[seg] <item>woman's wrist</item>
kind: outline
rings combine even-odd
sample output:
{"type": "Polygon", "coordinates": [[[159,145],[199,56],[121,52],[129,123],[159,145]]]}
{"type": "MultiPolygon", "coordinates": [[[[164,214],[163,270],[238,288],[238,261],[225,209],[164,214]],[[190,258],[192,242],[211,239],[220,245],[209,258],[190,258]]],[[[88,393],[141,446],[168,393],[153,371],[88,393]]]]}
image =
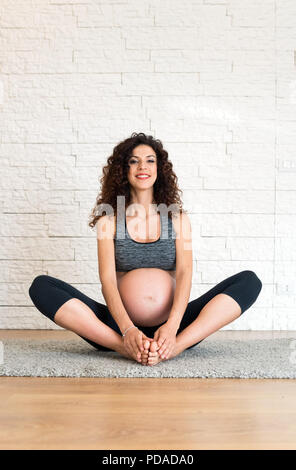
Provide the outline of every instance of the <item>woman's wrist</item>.
{"type": "Polygon", "coordinates": [[[127,328],[122,332],[122,336],[124,337],[129,330],[133,328],[138,328],[134,325],[132,325],[127,328]]]}
{"type": "Polygon", "coordinates": [[[167,326],[168,324],[177,334],[177,332],[179,328],[179,322],[176,320],[172,318],[169,318],[166,322],[167,326]]]}

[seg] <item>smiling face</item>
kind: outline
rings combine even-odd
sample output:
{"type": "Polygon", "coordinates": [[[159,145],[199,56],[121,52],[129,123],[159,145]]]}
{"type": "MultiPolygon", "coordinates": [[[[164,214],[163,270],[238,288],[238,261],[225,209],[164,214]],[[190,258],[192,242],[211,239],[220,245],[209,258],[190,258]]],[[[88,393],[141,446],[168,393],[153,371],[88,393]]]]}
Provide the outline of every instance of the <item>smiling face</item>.
{"type": "Polygon", "coordinates": [[[157,178],[157,156],[154,150],[150,146],[142,144],[133,149],[132,154],[128,161],[129,167],[128,176],[128,180],[132,187],[136,190],[141,190],[145,189],[152,188],[157,178]],[[150,176],[147,178],[141,178],[137,176],[142,173],[150,176]]]}

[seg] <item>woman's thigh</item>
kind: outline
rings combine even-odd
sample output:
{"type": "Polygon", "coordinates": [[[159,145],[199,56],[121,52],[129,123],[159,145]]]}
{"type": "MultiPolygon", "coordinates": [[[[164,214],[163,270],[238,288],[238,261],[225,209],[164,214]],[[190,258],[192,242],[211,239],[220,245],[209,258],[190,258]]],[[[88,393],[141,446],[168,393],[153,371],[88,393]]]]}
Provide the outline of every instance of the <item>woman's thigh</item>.
{"type": "MultiPolygon", "coordinates": [[[[119,327],[111,315],[107,306],[92,299],[70,284],[60,279],[46,275],[40,275],[34,279],[29,289],[29,295],[36,308],[45,316],[55,322],[54,318],[57,311],[66,301],[73,298],[77,298],[83,302],[93,311],[97,318],[115,331],[121,335],[121,332],[119,327]]],[[[97,349],[105,351],[113,351],[84,337],[79,335],[82,338],[97,349]]]]}
{"type": "MultiPolygon", "coordinates": [[[[245,270],[226,278],[208,291],[196,299],[189,302],[182,318],[177,334],[184,330],[188,326],[196,319],[203,308],[212,298],[221,293],[229,295],[240,305],[242,314],[255,302],[262,288],[262,282],[253,271],[245,270]]],[[[204,340],[202,340],[197,343],[186,349],[192,348],[204,340]]]]}

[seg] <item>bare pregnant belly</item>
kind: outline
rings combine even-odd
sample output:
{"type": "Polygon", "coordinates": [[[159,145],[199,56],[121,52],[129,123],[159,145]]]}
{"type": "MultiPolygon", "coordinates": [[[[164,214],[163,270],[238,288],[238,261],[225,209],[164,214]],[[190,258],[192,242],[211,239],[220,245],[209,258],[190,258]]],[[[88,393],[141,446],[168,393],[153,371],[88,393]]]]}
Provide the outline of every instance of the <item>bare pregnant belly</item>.
{"type": "Polygon", "coordinates": [[[175,288],[175,279],[168,273],[164,270],[156,268],[139,268],[131,271],[127,273],[119,280],[118,287],[123,304],[131,319],[134,323],[140,326],[154,326],[166,321],[169,315],[173,301],[175,288]]]}

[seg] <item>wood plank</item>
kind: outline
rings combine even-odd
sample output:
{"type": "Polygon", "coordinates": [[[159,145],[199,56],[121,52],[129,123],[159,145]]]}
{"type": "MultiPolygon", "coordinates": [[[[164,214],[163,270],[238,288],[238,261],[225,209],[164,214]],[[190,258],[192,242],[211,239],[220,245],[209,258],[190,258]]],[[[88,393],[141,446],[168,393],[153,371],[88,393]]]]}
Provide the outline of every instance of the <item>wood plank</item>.
{"type": "MultiPolygon", "coordinates": [[[[0,449],[9,449],[180,449],[296,449],[296,407],[295,403],[296,383],[295,379],[265,379],[167,378],[102,378],[0,377],[0,408],[1,412],[0,435],[0,449]]],[[[63,331],[45,331],[45,335],[51,334],[50,338],[78,337],[74,333],[63,331]]],[[[20,331],[6,330],[5,337],[20,337],[30,334],[30,330],[20,331]]],[[[42,330],[32,332],[32,337],[42,338],[42,330]]],[[[219,331],[206,340],[220,333],[240,333],[232,331],[219,331]]],[[[255,332],[267,335],[275,332],[255,332]]],[[[291,332],[284,333],[291,338],[291,332]]],[[[248,331],[250,338],[253,332],[248,331]]]]}

